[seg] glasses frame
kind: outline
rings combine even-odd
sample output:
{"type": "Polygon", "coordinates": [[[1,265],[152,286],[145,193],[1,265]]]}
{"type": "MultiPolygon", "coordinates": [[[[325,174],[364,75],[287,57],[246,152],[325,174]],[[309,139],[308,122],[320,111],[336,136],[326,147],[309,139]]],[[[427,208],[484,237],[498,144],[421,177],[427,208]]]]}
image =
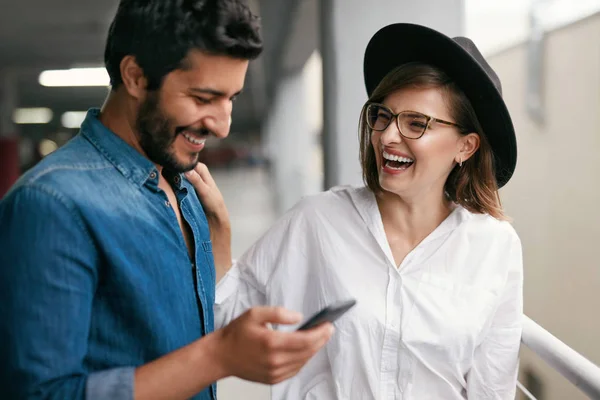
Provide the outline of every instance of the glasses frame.
{"type": "Polygon", "coordinates": [[[408,110],[402,111],[396,114],[388,107],[383,104],[374,102],[366,102],[364,109],[364,115],[367,126],[373,131],[381,132],[386,130],[391,124],[392,120],[395,119],[397,128],[401,136],[407,139],[416,140],[421,138],[429,128],[432,121],[443,124],[444,125],[458,127],[461,131],[463,128],[458,124],[441,119],[433,117],[423,113],[416,111],[408,110]],[[409,114],[416,114],[425,117],[427,122],[425,127],[422,133],[417,137],[409,137],[403,134],[400,128],[399,117],[404,114],[409,114]],[[370,126],[368,115],[368,111],[371,106],[376,106],[381,107],[388,111],[392,116],[394,118],[389,120],[388,124],[382,129],[376,129],[370,126]]]}

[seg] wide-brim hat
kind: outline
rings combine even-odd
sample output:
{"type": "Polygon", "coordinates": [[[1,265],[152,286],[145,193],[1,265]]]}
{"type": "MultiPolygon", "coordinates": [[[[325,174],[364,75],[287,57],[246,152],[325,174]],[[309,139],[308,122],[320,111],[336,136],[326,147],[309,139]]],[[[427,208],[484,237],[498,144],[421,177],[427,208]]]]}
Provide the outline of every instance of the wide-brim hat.
{"type": "Polygon", "coordinates": [[[372,37],[367,46],[364,59],[364,80],[369,97],[385,76],[398,66],[412,62],[420,62],[432,65],[444,71],[462,90],[470,101],[492,150],[498,187],[504,186],[514,173],[517,159],[517,148],[516,137],[512,121],[502,95],[502,90],[499,78],[470,39],[463,37],[451,38],[437,31],[420,25],[404,23],[397,23],[382,28],[372,37]]]}

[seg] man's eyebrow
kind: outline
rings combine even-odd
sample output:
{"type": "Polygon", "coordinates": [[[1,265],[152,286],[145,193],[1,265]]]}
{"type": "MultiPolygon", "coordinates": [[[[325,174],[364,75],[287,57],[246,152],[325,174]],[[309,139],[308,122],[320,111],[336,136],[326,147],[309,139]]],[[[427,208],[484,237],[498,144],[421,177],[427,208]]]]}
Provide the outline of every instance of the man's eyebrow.
{"type": "MultiPolygon", "coordinates": [[[[221,91],[209,88],[191,88],[190,90],[195,93],[202,94],[207,94],[220,97],[226,97],[226,93],[221,91]]],[[[242,93],[241,89],[231,97],[236,97],[242,93]]]]}

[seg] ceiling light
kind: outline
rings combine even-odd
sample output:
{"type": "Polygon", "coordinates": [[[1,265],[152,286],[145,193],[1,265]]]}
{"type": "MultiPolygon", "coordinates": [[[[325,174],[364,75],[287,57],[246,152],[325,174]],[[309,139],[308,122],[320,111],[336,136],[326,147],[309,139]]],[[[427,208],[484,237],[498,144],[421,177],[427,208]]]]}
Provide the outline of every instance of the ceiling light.
{"type": "Polygon", "coordinates": [[[58,149],[58,147],[57,143],[52,140],[48,139],[43,139],[39,144],[39,151],[43,158],[44,157],[48,155],[54,151],[58,149]]]}
{"type": "Polygon", "coordinates": [[[51,109],[47,108],[19,108],[13,111],[12,119],[15,124],[44,124],[48,123],[52,120],[53,114],[51,109]]]}
{"type": "Polygon", "coordinates": [[[62,125],[66,128],[76,129],[80,127],[86,116],[88,112],[84,111],[71,111],[69,112],[65,112],[61,117],[61,121],[62,125]]]}
{"type": "Polygon", "coordinates": [[[102,68],[74,68],[62,70],[51,70],[43,71],[39,76],[39,82],[42,86],[51,87],[73,87],[96,86],[109,86],[110,82],[110,79],[105,68],[101,67],[102,68]]]}

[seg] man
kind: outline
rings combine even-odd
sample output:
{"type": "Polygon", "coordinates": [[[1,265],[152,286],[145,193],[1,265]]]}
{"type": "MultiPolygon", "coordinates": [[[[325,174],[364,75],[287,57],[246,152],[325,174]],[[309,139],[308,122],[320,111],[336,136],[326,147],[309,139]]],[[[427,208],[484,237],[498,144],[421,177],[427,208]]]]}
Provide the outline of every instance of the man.
{"type": "Polygon", "coordinates": [[[109,32],[104,60],[113,86],[102,110],[90,110],[78,136],[25,174],[0,204],[0,359],[0,385],[3,399],[56,399],[216,399],[215,381],[227,376],[274,384],[295,374],[327,341],[333,328],[328,324],[308,332],[279,332],[268,329],[268,323],[297,324],[301,316],[283,309],[257,308],[246,313],[223,329],[213,332],[213,306],[216,275],[209,225],[215,234],[229,239],[215,244],[217,273],[222,274],[230,264],[230,229],[226,211],[217,209],[223,201],[206,168],[196,164],[207,137],[227,137],[233,100],[242,89],[249,61],[260,54],[262,46],[257,19],[240,0],[122,0],[109,32]],[[192,185],[182,174],[196,168],[189,178],[196,181],[206,214],[192,185]]]}

